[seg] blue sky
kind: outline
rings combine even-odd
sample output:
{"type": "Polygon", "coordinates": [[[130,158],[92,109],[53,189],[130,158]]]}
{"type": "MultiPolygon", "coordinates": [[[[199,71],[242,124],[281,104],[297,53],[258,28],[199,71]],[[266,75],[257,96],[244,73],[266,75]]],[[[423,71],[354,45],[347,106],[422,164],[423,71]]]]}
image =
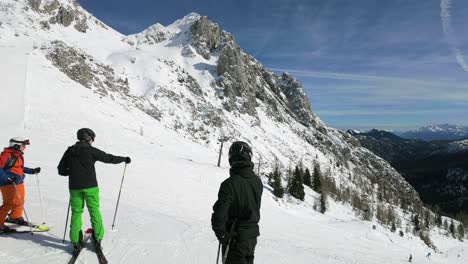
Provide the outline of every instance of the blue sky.
{"type": "Polygon", "coordinates": [[[395,130],[411,129],[430,124],[445,123],[468,125],[468,63],[468,35],[464,26],[468,23],[468,1],[462,0],[300,0],[233,0],[229,1],[217,0],[191,1],[186,0],[168,1],[140,0],[127,1],[121,0],[78,0],[83,7],[107,24],[125,34],[136,33],[155,23],[167,25],[191,12],[207,16],[223,29],[232,33],[241,47],[268,68],[276,72],[288,71],[300,80],[311,101],[312,110],[330,126],[345,129],[364,129],[375,128],[395,130]]]}

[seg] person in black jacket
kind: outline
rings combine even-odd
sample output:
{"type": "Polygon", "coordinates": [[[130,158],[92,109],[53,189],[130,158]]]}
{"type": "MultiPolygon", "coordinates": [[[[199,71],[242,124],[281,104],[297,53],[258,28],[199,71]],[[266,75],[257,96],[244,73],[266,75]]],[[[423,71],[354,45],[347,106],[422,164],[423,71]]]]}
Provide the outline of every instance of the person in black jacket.
{"type": "Polygon", "coordinates": [[[93,231],[93,238],[99,247],[104,234],[104,230],[102,222],[101,214],[99,210],[99,192],[94,163],[98,161],[115,164],[123,162],[130,163],[131,159],[127,157],[114,156],[91,146],[97,136],[90,128],[83,128],[77,131],[78,142],[66,150],[58,166],[58,173],[63,176],[69,176],[69,181],[70,203],[72,212],[70,230],[70,239],[73,244],[75,252],[79,252],[82,248],[81,241],[83,236],[81,231],[82,225],[81,217],[85,203],[90,214],[93,231]]]}
{"type": "Polygon", "coordinates": [[[221,184],[218,195],[218,199],[213,207],[213,212],[211,220],[213,231],[223,247],[223,257],[229,242],[229,249],[226,261],[226,264],[253,264],[255,247],[257,242],[257,238],[260,234],[259,229],[261,198],[263,190],[263,184],[253,171],[252,154],[252,150],[248,144],[241,141],[237,141],[232,144],[229,150],[230,177],[221,184]]]}

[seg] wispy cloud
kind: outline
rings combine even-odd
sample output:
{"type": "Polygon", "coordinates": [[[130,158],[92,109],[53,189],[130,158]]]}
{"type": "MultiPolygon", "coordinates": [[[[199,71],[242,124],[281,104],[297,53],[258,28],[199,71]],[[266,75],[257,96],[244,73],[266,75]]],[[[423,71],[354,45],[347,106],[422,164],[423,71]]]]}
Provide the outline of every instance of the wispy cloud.
{"type": "Polygon", "coordinates": [[[457,40],[456,40],[452,26],[451,17],[451,0],[441,0],[440,6],[441,10],[441,16],[442,24],[445,36],[445,37],[453,52],[458,63],[463,69],[466,72],[468,72],[468,65],[465,60],[461,51],[458,46],[457,40]]]}
{"type": "Polygon", "coordinates": [[[294,75],[310,77],[331,79],[338,80],[364,81],[381,82],[404,83],[408,84],[425,86],[442,87],[448,87],[446,86],[457,88],[468,88],[468,85],[461,84],[457,83],[452,83],[431,81],[416,79],[384,76],[368,75],[353,74],[345,73],[327,72],[315,71],[299,70],[291,69],[273,68],[269,68],[270,70],[280,72],[287,72],[294,75]]]}

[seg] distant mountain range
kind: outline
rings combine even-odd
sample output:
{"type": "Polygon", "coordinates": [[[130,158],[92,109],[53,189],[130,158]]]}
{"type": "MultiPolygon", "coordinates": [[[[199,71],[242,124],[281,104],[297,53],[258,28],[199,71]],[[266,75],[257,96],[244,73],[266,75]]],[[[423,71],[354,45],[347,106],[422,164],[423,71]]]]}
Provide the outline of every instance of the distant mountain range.
{"type": "Polygon", "coordinates": [[[403,138],[410,139],[419,139],[427,141],[434,140],[459,140],[468,138],[468,126],[464,126],[447,124],[440,124],[434,125],[425,126],[415,130],[406,131],[402,132],[396,132],[394,133],[403,138]]]}
{"type": "Polygon", "coordinates": [[[348,132],[359,140],[362,146],[368,149],[389,162],[395,167],[395,165],[402,161],[414,159],[416,157],[424,157],[429,156],[433,153],[443,150],[447,146],[448,142],[439,141],[429,142],[418,139],[405,139],[390,132],[374,129],[367,132],[361,132],[350,130],[348,132]]]}
{"type": "Polygon", "coordinates": [[[441,208],[444,212],[448,213],[455,214],[461,211],[468,211],[468,140],[454,141],[435,140],[433,141],[424,141],[420,139],[405,139],[389,132],[374,129],[367,132],[347,131],[352,135],[359,140],[362,146],[370,150],[382,158],[388,161],[418,192],[424,202],[441,208]]]}

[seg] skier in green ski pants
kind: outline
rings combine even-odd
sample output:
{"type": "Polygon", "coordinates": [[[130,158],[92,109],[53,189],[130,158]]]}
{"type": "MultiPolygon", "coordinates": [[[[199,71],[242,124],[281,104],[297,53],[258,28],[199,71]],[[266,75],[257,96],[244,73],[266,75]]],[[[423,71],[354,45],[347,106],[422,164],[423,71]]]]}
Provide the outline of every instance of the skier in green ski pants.
{"type": "Polygon", "coordinates": [[[104,231],[101,214],[99,208],[99,191],[94,164],[98,161],[115,164],[123,162],[130,163],[131,159],[127,157],[114,156],[91,146],[97,136],[90,128],[83,128],[77,131],[78,142],[66,150],[58,166],[58,173],[63,176],[69,176],[69,181],[70,203],[72,213],[70,229],[70,239],[74,247],[74,252],[79,252],[82,248],[82,221],[81,217],[86,203],[90,215],[93,232],[93,239],[99,248],[101,248],[101,241],[104,235],[104,231]]]}
{"type": "Polygon", "coordinates": [[[101,241],[104,235],[104,230],[102,222],[102,219],[99,208],[99,191],[98,187],[93,187],[91,188],[82,189],[76,190],[69,190],[70,194],[70,202],[72,213],[71,219],[70,234],[70,239],[74,245],[75,244],[81,241],[82,236],[81,232],[82,224],[82,218],[81,218],[84,208],[85,204],[86,204],[91,219],[91,223],[94,235],[97,241],[101,241]]]}

